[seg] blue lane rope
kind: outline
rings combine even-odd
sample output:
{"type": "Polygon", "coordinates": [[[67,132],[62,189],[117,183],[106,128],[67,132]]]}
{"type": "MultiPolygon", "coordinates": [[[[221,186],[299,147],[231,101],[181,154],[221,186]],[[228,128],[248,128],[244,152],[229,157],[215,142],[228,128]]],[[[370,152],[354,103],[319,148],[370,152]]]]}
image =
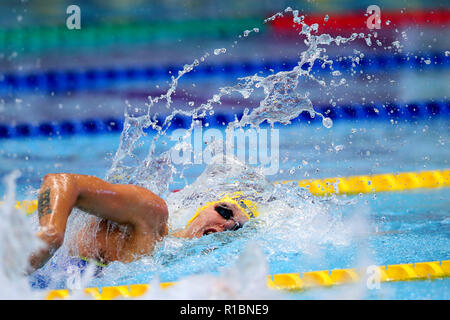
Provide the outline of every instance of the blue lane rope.
{"type": "MultiPolygon", "coordinates": [[[[57,93],[71,91],[95,90],[109,88],[115,85],[166,78],[170,75],[176,75],[181,68],[175,65],[155,66],[93,69],[85,70],[57,70],[42,72],[18,73],[7,73],[0,77],[0,94],[9,94],[13,92],[30,92],[57,93]]],[[[425,55],[379,55],[367,56],[353,67],[354,71],[377,72],[385,70],[390,72],[394,69],[407,68],[418,70],[438,70],[450,66],[450,57],[441,52],[436,52],[425,55]]],[[[220,64],[201,65],[190,73],[186,74],[187,77],[230,76],[239,77],[262,71],[267,73],[271,69],[276,72],[290,70],[297,65],[297,60],[286,60],[257,62],[253,61],[227,62],[220,64]]],[[[334,59],[333,69],[345,72],[352,68],[352,62],[350,58],[334,59]]],[[[331,71],[327,64],[323,69],[318,62],[313,65],[313,72],[322,73],[331,71]]],[[[309,67],[305,64],[304,68],[309,67]]]]}
{"type": "MultiPolygon", "coordinates": [[[[410,121],[450,116],[450,100],[438,101],[418,102],[399,105],[395,104],[355,106],[346,106],[332,107],[328,106],[320,107],[315,107],[316,111],[320,112],[329,117],[334,121],[375,119],[382,120],[398,120],[410,121]]],[[[35,137],[42,136],[46,137],[57,136],[69,136],[77,134],[87,134],[119,133],[123,130],[124,120],[117,118],[110,118],[106,119],[89,119],[81,121],[77,121],[45,122],[35,125],[28,123],[23,123],[13,126],[6,124],[0,124],[0,139],[27,137],[35,137]]],[[[217,113],[203,120],[213,126],[222,126],[234,120],[234,113],[217,113]]],[[[191,123],[191,118],[184,116],[176,116],[172,122],[172,129],[189,127],[191,123]]],[[[314,123],[320,121],[319,117],[311,118],[308,112],[302,112],[296,120],[314,123]]],[[[242,117],[242,113],[236,113],[238,118],[242,117]]],[[[164,120],[158,117],[160,123],[164,120]]]]}

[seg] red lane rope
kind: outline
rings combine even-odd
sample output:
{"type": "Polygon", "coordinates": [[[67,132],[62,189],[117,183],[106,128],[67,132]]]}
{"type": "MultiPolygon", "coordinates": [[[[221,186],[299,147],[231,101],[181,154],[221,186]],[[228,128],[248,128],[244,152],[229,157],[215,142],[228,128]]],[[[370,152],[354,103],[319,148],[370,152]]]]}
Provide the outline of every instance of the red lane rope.
{"type": "MultiPolygon", "coordinates": [[[[437,27],[450,25],[450,10],[444,9],[412,10],[414,11],[403,10],[399,9],[394,11],[381,9],[381,30],[386,29],[393,29],[402,26],[437,27]],[[390,23],[386,24],[389,19],[390,23]]],[[[304,15],[305,17],[304,21],[309,25],[313,23],[318,23],[320,32],[341,31],[351,31],[368,30],[366,22],[370,15],[363,11],[358,12],[342,13],[328,13],[329,17],[328,21],[324,20],[326,13],[316,14],[307,14],[299,13],[299,16],[304,15]]],[[[298,28],[298,24],[294,27],[293,19],[291,14],[285,14],[285,16],[278,18],[270,22],[273,31],[277,33],[287,34],[292,33],[298,28]]]]}

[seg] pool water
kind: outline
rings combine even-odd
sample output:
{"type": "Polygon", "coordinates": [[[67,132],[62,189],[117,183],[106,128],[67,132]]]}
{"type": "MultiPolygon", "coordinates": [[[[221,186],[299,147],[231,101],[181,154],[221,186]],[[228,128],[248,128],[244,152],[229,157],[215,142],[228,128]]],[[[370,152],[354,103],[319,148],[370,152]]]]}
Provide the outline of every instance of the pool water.
{"type": "MultiPolygon", "coordinates": [[[[111,263],[104,271],[104,277],[93,279],[87,286],[107,286],[149,282],[157,278],[161,281],[179,281],[191,275],[221,275],[224,268],[233,268],[248,246],[256,243],[263,253],[263,257],[248,258],[254,261],[244,268],[243,273],[253,270],[270,274],[324,270],[362,266],[418,262],[450,259],[450,213],[449,188],[443,189],[333,197],[324,200],[305,196],[305,204],[291,210],[277,210],[277,203],[268,206],[260,220],[251,222],[239,231],[214,234],[194,240],[184,240],[167,237],[152,255],[129,264],[111,263]]],[[[401,122],[393,124],[388,121],[337,122],[330,130],[320,125],[296,122],[289,126],[276,126],[280,133],[280,172],[265,178],[271,181],[381,173],[441,169],[448,169],[449,139],[449,120],[437,119],[428,122],[401,122]]],[[[119,134],[44,138],[29,140],[0,140],[0,166],[2,175],[18,167],[23,175],[17,180],[18,200],[34,198],[43,175],[53,172],[66,172],[88,174],[104,177],[111,164],[111,159],[119,143],[119,134]]],[[[350,297],[374,299],[448,299],[450,280],[435,280],[382,284],[379,290],[355,290],[348,286],[282,294],[285,299],[334,298],[350,297]]],[[[185,170],[184,177],[175,179],[169,189],[182,189],[186,183],[190,184],[205,170],[205,165],[195,165],[185,170]]],[[[51,284],[50,288],[62,288],[66,286],[67,275],[61,269],[51,284]]],[[[57,265],[64,255],[63,247],[52,261],[57,265]]],[[[39,272],[55,275],[49,264],[39,272]]],[[[291,185],[277,192],[291,192],[291,185]]],[[[249,276],[245,282],[257,281],[249,276]]],[[[253,292],[254,298],[258,298],[258,292],[253,292]]],[[[191,297],[186,291],[187,300],[191,297]]]]}
{"type": "MultiPolygon", "coordinates": [[[[390,123],[389,121],[358,121],[350,123],[336,122],[330,130],[317,123],[311,124],[298,120],[287,126],[278,125],[279,135],[279,165],[280,171],[276,174],[267,177],[270,181],[289,180],[367,174],[444,169],[449,168],[449,119],[435,119],[427,121],[390,123]]],[[[111,160],[118,147],[120,140],[120,134],[65,136],[26,139],[0,140],[0,175],[3,176],[14,169],[18,169],[22,172],[18,182],[18,196],[20,200],[28,199],[26,193],[31,188],[38,189],[42,178],[47,173],[61,172],[91,174],[104,178],[111,165],[111,160]]],[[[186,183],[192,183],[205,168],[205,164],[188,167],[185,172],[185,180],[176,179],[172,185],[172,189],[182,188],[186,183]]],[[[144,154],[147,150],[143,148],[140,152],[144,154]]],[[[0,191],[5,192],[2,185],[0,191]]],[[[149,134],[148,141],[153,136],[149,134]]]]}

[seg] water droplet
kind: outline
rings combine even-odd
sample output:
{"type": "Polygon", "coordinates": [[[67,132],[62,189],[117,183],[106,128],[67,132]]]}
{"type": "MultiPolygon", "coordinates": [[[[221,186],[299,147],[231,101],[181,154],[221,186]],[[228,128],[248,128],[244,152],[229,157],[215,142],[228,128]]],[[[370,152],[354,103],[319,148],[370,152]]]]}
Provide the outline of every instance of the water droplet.
{"type": "Polygon", "coordinates": [[[218,48],[220,49],[215,49],[214,51],[214,55],[218,55],[221,54],[226,53],[226,49],[224,48],[218,48]]]}
{"type": "Polygon", "coordinates": [[[344,146],[342,145],[338,145],[336,146],[335,147],[335,151],[338,152],[344,149],[344,146]]]}
{"type": "Polygon", "coordinates": [[[324,117],[322,120],[322,122],[323,126],[327,128],[331,128],[333,126],[333,122],[331,118],[327,117],[324,117]]]}

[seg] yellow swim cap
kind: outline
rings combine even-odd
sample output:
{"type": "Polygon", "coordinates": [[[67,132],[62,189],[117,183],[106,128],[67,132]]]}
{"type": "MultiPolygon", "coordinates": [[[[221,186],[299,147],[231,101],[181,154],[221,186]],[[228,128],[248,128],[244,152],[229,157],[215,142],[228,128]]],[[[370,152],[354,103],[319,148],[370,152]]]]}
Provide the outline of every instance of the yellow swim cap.
{"type": "Polygon", "coordinates": [[[198,216],[201,211],[212,205],[217,204],[223,202],[227,202],[235,204],[249,219],[257,217],[259,214],[256,204],[250,200],[244,198],[242,192],[235,192],[225,196],[217,201],[209,202],[203,206],[198,208],[196,212],[192,218],[187,222],[186,227],[198,216]]]}

